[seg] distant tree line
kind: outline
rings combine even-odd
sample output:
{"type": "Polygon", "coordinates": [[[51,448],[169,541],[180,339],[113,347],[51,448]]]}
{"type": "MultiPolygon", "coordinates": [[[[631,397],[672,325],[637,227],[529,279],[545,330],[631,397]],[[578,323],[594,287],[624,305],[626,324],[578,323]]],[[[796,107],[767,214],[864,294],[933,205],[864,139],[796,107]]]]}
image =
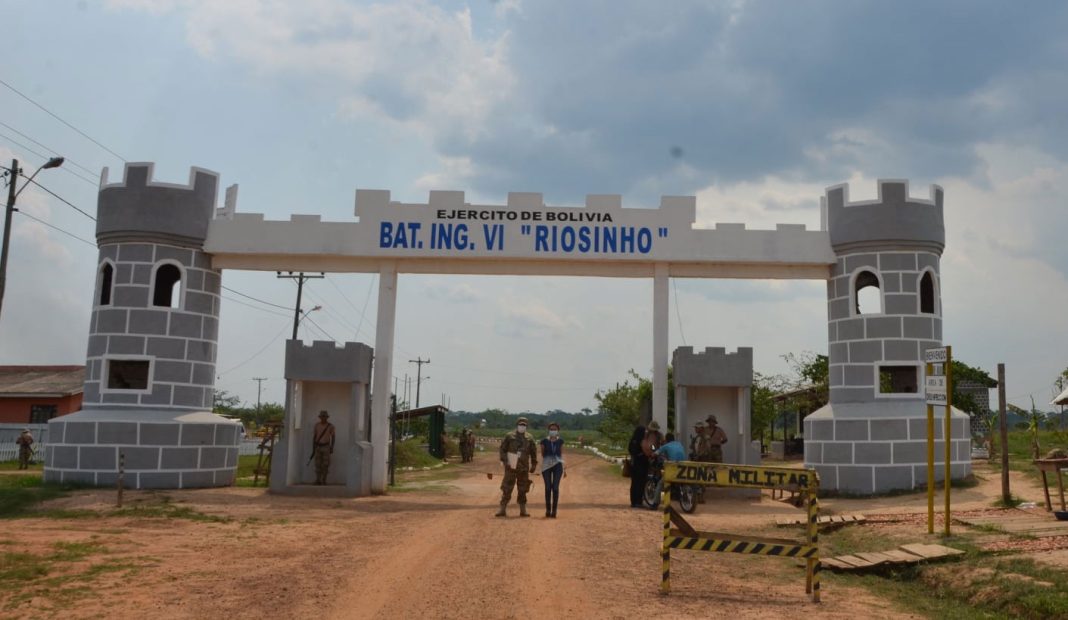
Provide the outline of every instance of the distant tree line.
{"type": "Polygon", "coordinates": [[[448,427],[459,426],[478,427],[492,429],[510,429],[515,427],[519,417],[526,417],[531,430],[545,429],[549,422],[557,422],[562,430],[597,430],[601,428],[603,415],[594,413],[587,407],[576,413],[555,409],[540,413],[525,412],[521,413],[512,413],[496,407],[479,412],[453,411],[446,414],[446,423],[448,427]]]}

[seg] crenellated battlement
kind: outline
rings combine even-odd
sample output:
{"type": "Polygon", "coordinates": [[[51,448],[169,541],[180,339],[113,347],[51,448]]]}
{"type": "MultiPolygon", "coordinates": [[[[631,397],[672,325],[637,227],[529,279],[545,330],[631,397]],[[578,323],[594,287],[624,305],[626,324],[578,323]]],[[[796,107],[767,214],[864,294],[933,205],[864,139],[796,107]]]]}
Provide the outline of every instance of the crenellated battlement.
{"type": "Polygon", "coordinates": [[[878,180],[878,197],[874,200],[849,202],[847,183],[829,187],[821,201],[821,207],[826,209],[831,245],[837,253],[870,250],[927,250],[940,254],[944,248],[945,236],[943,213],[943,189],[932,184],[929,199],[909,197],[908,182],[904,180],[878,180]]]}
{"type": "Polygon", "coordinates": [[[674,383],[678,386],[748,386],[752,384],[753,366],[753,349],[749,347],[739,347],[735,353],[727,353],[725,347],[706,347],[702,353],[695,353],[692,347],[678,347],[673,354],[674,383]]]}
{"type": "Polygon", "coordinates": [[[108,183],[108,168],[103,169],[98,197],[97,216],[97,244],[148,241],[172,244],[199,249],[207,236],[208,226],[214,212],[219,180],[219,174],[205,169],[192,167],[187,185],[153,181],[154,164],[149,162],[130,162],[125,165],[122,182],[108,183]]]}
{"type": "Polygon", "coordinates": [[[347,342],[339,348],[334,341],[315,341],[309,346],[298,340],[288,340],[286,344],[285,361],[285,378],[289,380],[369,383],[371,374],[372,348],[363,343],[347,342]]]}

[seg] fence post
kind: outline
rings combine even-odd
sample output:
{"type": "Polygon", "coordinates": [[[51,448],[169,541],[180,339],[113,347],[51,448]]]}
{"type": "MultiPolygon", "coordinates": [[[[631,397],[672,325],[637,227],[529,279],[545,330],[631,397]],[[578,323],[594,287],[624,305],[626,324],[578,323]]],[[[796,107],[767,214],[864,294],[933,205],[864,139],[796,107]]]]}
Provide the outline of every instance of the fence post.
{"type": "Polygon", "coordinates": [[[121,508],[123,500],[124,476],[124,460],[125,456],[124,453],[120,452],[119,457],[119,465],[117,483],[117,507],[121,508]]]}

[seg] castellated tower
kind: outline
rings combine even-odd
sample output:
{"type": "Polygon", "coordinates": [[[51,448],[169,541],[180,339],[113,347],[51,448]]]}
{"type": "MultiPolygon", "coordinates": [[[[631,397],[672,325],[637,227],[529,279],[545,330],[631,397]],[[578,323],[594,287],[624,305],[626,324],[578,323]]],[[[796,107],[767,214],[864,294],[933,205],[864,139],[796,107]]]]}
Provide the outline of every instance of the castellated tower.
{"type": "MultiPolygon", "coordinates": [[[[926,483],[926,407],[924,395],[924,351],[942,346],[942,324],[939,263],[945,242],[942,188],[933,185],[930,200],[910,198],[906,181],[880,181],[878,200],[850,203],[847,185],[828,188],[825,199],[830,239],[837,260],[827,284],[830,403],[804,420],[805,465],[819,470],[821,487],[865,495],[922,486],[926,483]]],[[[961,478],[970,474],[970,434],[967,414],[954,410],[952,424],[952,478],[961,478]]],[[[944,408],[936,407],[936,480],[944,478],[944,408]]]]}
{"type": "Polygon", "coordinates": [[[212,414],[221,278],[202,249],[215,206],[219,176],[194,167],[188,186],[152,182],[152,163],[127,163],[122,183],[108,184],[105,168],[98,199],[97,241],[99,249],[88,345],[83,410],[49,422],[50,444],[45,469],[45,480],[110,485],[116,482],[120,456],[124,457],[125,485],[134,488],[182,488],[232,485],[237,463],[239,424],[212,414]]]}

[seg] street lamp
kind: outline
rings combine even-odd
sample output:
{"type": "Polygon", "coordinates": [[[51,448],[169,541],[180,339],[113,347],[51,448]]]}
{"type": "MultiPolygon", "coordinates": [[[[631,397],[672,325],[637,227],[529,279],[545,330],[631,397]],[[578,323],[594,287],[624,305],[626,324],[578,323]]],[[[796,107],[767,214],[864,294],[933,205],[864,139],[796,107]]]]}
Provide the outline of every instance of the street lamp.
{"type": "Polygon", "coordinates": [[[298,329],[300,324],[311,312],[318,311],[322,309],[322,305],[316,305],[310,309],[303,312],[294,326],[294,339],[296,339],[298,329]]]}
{"type": "Polygon", "coordinates": [[[8,197],[5,214],[2,249],[0,249],[0,310],[2,310],[3,297],[6,286],[6,276],[10,238],[10,232],[12,216],[15,211],[15,203],[18,196],[33,180],[41,170],[60,167],[64,161],[64,157],[52,157],[31,175],[21,189],[16,189],[16,181],[21,172],[19,168],[17,159],[13,160],[11,168],[7,170],[8,178],[8,197]]]}

